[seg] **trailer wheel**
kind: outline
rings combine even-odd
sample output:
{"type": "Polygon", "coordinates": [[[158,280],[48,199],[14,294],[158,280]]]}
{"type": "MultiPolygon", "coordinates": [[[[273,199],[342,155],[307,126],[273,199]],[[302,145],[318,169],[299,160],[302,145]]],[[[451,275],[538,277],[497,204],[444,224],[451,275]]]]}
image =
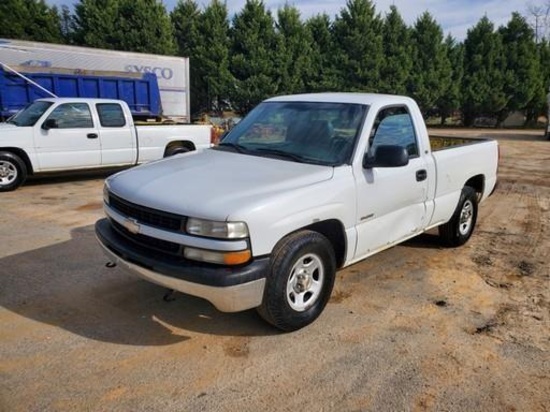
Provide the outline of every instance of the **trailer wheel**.
{"type": "Polygon", "coordinates": [[[23,160],[18,156],[10,152],[1,151],[0,154],[0,192],[13,191],[23,184],[27,176],[27,169],[23,160]]]}
{"type": "Polygon", "coordinates": [[[465,244],[471,236],[474,230],[477,219],[478,205],[478,197],[476,191],[471,187],[465,186],[462,191],[457,207],[450,221],[444,224],[439,227],[439,233],[440,237],[445,244],[451,247],[456,247],[465,244]]]}
{"type": "Polygon", "coordinates": [[[322,313],[330,297],[334,284],[336,269],[335,257],[333,247],[325,236],[313,231],[301,231],[288,236],[279,242],[272,255],[271,262],[262,304],[257,311],[267,322],[284,331],[294,331],[309,325],[322,313]]]}

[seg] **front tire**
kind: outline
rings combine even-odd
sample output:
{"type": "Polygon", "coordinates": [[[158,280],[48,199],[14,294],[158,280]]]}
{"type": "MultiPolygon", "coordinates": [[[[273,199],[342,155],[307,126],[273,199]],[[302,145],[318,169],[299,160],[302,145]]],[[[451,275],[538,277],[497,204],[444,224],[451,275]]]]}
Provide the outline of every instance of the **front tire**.
{"type": "Polygon", "coordinates": [[[333,247],[326,237],[316,232],[307,230],[294,233],[281,240],[275,248],[271,259],[270,272],[268,276],[262,304],[258,309],[259,314],[269,323],[284,331],[293,331],[305,327],[317,319],[324,309],[330,297],[334,283],[336,270],[336,262],[333,247]]]}
{"type": "Polygon", "coordinates": [[[10,152],[0,152],[0,192],[5,192],[14,190],[23,184],[27,176],[27,169],[25,164],[20,157],[10,152]]]}
{"type": "Polygon", "coordinates": [[[440,238],[447,246],[456,247],[463,245],[469,240],[474,230],[477,219],[478,207],[478,197],[476,191],[471,187],[465,186],[462,191],[457,208],[449,222],[440,226],[439,231],[440,238]]]}

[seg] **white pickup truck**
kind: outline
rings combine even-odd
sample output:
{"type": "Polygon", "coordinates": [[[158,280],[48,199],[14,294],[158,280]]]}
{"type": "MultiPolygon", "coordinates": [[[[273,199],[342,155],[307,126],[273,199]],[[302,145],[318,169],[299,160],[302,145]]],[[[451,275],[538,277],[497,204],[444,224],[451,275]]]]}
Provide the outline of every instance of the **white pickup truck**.
{"type": "Polygon", "coordinates": [[[437,226],[443,242],[451,246],[461,246],[471,237],[476,222],[478,205],[493,192],[497,179],[498,145],[492,140],[437,139],[431,142],[416,102],[407,97],[371,94],[335,93],[275,97],[260,104],[227,135],[217,147],[191,153],[122,172],[107,179],[104,188],[104,207],[107,217],[96,223],[96,234],[112,266],[117,264],[154,283],[208,300],[220,310],[230,312],[256,308],[266,321],[285,331],[296,330],[313,322],[323,310],[331,295],[336,271],[437,226]]]}
{"type": "Polygon", "coordinates": [[[0,192],[17,189],[26,179],[27,175],[48,172],[56,172],[97,168],[128,166],[162,158],[166,156],[211,146],[211,127],[204,125],[153,125],[135,126],[129,109],[126,103],[118,100],[71,98],[49,98],[36,101],[4,123],[0,123],[0,192]]]}

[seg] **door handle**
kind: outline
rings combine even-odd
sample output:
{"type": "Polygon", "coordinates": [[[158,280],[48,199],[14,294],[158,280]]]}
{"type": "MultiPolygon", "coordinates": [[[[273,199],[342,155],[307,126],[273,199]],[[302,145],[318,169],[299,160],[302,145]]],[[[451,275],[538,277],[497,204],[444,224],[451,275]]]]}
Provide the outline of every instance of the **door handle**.
{"type": "Polygon", "coordinates": [[[89,133],[88,135],[87,133],[87,138],[91,139],[95,139],[98,138],[98,134],[94,133],[89,133]]]}
{"type": "Polygon", "coordinates": [[[426,180],[427,176],[427,172],[425,169],[421,169],[416,172],[416,180],[420,182],[426,180]]]}

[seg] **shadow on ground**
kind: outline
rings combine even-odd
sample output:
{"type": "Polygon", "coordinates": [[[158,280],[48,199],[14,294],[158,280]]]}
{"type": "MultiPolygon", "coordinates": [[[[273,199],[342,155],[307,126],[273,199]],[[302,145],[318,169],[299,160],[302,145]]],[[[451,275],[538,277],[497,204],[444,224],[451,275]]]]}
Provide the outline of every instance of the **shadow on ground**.
{"type": "Polygon", "coordinates": [[[81,171],[60,172],[41,174],[34,176],[29,176],[24,186],[30,186],[54,184],[70,182],[74,182],[99,179],[105,179],[115,173],[128,169],[130,167],[118,167],[114,168],[85,170],[81,171]]]}
{"type": "Polygon", "coordinates": [[[62,328],[73,333],[96,340],[129,345],[168,345],[186,340],[185,331],[227,336],[255,336],[277,334],[276,330],[264,323],[254,311],[231,314],[220,313],[206,301],[182,294],[175,294],[175,300],[167,302],[163,299],[166,289],[137,278],[119,269],[109,269],[105,267],[106,260],[96,242],[92,225],[71,231],[72,240],[0,259],[0,305],[8,310],[30,319],[62,328]]]}

